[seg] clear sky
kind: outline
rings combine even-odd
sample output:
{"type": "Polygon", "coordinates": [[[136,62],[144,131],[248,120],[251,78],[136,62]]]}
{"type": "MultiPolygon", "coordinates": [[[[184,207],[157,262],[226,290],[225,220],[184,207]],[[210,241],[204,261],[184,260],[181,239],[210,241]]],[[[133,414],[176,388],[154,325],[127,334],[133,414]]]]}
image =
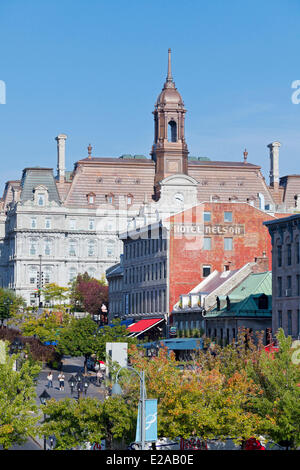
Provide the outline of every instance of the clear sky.
{"type": "Polygon", "coordinates": [[[300,79],[300,0],[294,0],[88,0],[0,0],[0,79],[6,83],[6,104],[0,104],[0,195],[7,179],[19,179],[25,166],[42,166],[56,169],[56,143],[54,139],[59,133],[67,133],[66,152],[67,169],[71,170],[75,161],[86,156],[89,142],[93,147],[93,156],[119,156],[125,153],[149,155],[153,141],[153,111],[155,101],[163,85],[167,71],[167,49],[172,48],[172,71],[175,83],[183,98],[187,110],[186,121],[186,139],[191,155],[206,156],[214,160],[242,160],[244,147],[248,149],[248,161],[262,166],[264,175],[269,182],[269,152],[266,146],[275,139],[281,142],[280,157],[280,175],[300,173],[300,106],[292,103],[292,82],[300,79]]]}

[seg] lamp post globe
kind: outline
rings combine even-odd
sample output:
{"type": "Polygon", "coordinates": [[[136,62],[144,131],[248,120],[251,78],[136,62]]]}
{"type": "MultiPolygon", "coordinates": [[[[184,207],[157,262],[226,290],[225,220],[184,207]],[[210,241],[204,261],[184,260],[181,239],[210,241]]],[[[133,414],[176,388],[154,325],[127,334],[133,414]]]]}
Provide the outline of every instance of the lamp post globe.
{"type": "Polygon", "coordinates": [[[122,393],[122,390],[120,386],[117,382],[113,384],[111,391],[111,395],[114,396],[118,396],[122,395],[123,391],[122,393]]]}

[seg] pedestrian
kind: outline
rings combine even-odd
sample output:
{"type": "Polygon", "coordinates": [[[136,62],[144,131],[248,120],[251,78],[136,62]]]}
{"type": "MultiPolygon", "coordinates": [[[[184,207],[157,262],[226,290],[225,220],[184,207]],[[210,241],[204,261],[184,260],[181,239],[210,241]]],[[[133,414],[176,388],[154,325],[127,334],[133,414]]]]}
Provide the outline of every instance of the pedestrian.
{"type": "Polygon", "coordinates": [[[96,374],[97,380],[97,384],[100,385],[101,385],[101,382],[103,378],[103,375],[100,369],[99,369],[96,374]]]}
{"type": "Polygon", "coordinates": [[[48,383],[47,387],[48,385],[48,388],[53,388],[53,376],[52,371],[50,371],[47,376],[48,383]]]}
{"type": "Polygon", "coordinates": [[[64,372],[60,372],[60,374],[58,376],[59,385],[59,389],[60,391],[64,391],[64,383],[65,377],[63,373],[64,372]]]}

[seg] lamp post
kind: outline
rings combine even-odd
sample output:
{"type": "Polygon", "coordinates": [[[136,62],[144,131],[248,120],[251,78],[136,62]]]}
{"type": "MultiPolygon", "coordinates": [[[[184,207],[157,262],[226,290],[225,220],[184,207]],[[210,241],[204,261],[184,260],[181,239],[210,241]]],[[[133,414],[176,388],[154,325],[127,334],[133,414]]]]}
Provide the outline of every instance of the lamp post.
{"type": "Polygon", "coordinates": [[[68,381],[71,391],[71,396],[73,393],[73,391],[76,384],[76,380],[74,376],[72,375],[68,381]]]}
{"type": "MultiPolygon", "coordinates": [[[[47,392],[44,388],[44,390],[43,392],[39,397],[40,401],[43,406],[45,406],[47,402],[51,397],[47,392]]],[[[44,450],[46,450],[46,437],[44,434],[44,450]]],[[[43,411],[44,417],[44,423],[46,417],[45,413],[43,411]]]]}
{"type": "MultiPolygon", "coordinates": [[[[22,351],[24,346],[22,341],[18,338],[20,337],[16,337],[10,347],[10,350],[12,354],[20,354],[21,356],[21,362],[23,359],[23,353],[22,351]]],[[[18,356],[16,359],[16,370],[19,370],[19,366],[20,362],[18,356]]]]}
{"type": "Polygon", "coordinates": [[[145,401],[146,397],[145,380],[145,372],[143,371],[139,372],[131,366],[121,367],[118,371],[116,377],[116,383],[112,386],[111,395],[122,395],[122,390],[118,382],[118,378],[119,374],[122,369],[127,369],[131,371],[136,373],[139,377],[140,381],[140,409],[141,413],[140,426],[141,446],[141,450],[145,450],[145,401]]]}

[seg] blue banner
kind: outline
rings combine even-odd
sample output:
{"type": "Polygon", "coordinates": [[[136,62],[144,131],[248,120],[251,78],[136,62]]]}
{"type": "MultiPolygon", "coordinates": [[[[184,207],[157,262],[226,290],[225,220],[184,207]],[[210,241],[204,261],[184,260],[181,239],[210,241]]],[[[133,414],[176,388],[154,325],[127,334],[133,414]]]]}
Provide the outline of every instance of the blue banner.
{"type": "MultiPolygon", "coordinates": [[[[157,399],[146,399],[145,402],[145,442],[152,442],[157,440],[157,399]]],[[[141,442],[141,423],[140,419],[141,415],[140,411],[141,403],[139,403],[138,410],[137,424],[136,433],[136,437],[135,442],[141,442]]]]}

